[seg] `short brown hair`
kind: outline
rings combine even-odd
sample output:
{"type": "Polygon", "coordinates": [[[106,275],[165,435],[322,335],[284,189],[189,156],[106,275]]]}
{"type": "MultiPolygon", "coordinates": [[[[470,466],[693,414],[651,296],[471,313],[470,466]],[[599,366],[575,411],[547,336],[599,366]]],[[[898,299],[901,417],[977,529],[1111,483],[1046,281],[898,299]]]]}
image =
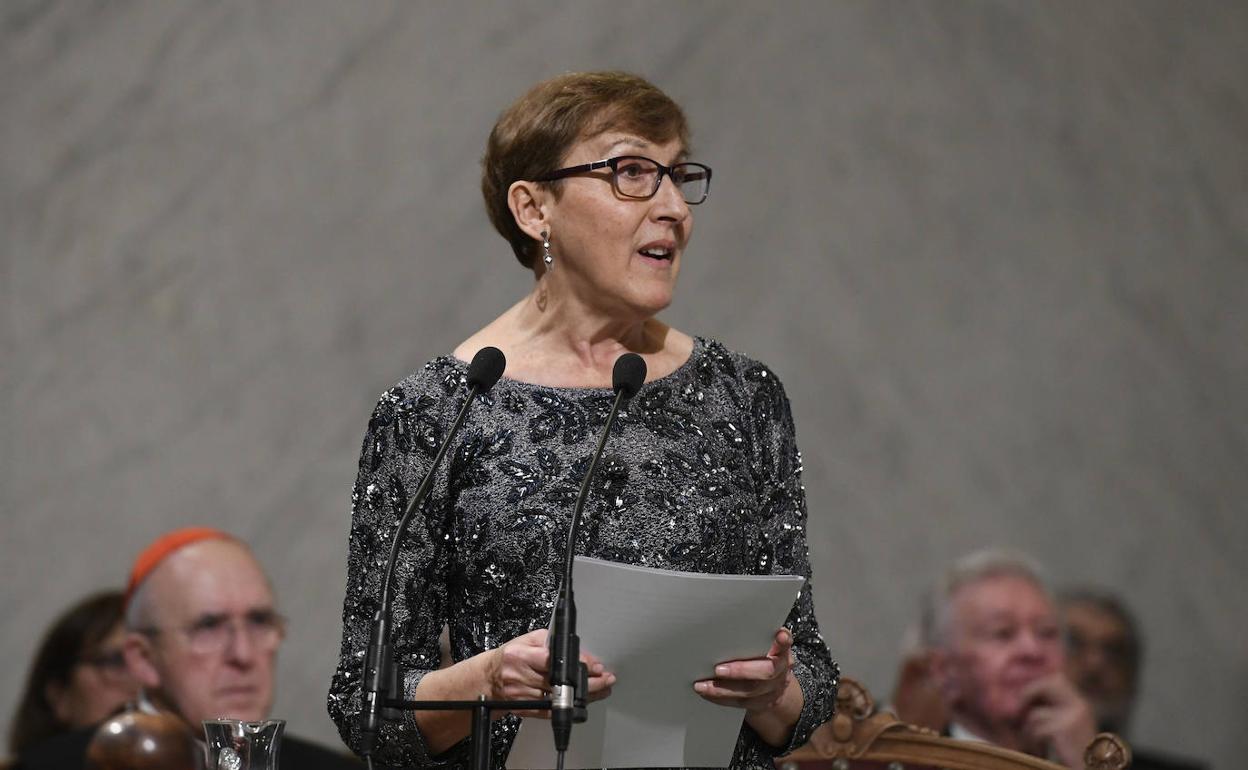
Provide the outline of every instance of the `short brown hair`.
{"type": "MultiPolygon", "coordinates": [[[[555,171],[574,143],[610,130],[626,131],[658,144],[678,139],[687,147],[690,133],[682,110],[672,99],[644,78],[624,72],[567,73],[537,84],[501,114],[490,135],[483,160],[482,191],[490,221],[511,246],[519,262],[526,267],[533,266],[533,240],[520,229],[508,205],[508,190],[513,182],[532,179],[555,171]]],[[[558,182],[548,183],[558,191],[558,182]]]]}

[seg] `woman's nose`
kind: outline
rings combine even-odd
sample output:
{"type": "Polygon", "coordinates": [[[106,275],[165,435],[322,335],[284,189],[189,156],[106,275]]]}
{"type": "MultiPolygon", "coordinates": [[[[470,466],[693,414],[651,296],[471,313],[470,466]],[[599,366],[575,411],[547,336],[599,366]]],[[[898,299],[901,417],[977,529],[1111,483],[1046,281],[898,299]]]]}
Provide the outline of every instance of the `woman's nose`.
{"type": "Polygon", "coordinates": [[[690,216],[690,208],[680,188],[671,177],[670,174],[665,174],[662,179],[653,199],[656,214],[659,218],[677,221],[682,221],[690,216]]]}

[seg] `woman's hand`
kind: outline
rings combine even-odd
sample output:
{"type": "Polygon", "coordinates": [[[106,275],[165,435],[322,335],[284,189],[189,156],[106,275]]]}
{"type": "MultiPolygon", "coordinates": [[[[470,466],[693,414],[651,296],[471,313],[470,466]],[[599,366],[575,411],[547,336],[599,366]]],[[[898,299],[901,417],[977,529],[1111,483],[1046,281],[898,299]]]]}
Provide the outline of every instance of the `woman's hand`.
{"type": "MultiPolygon", "coordinates": [[[[549,658],[546,629],[539,629],[510,640],[498,648],[491,649],[447,667],[431,671],[422,678],[412,696],[418,700],[471,700],[484,692],[491,700],[542,700],[548,687],[549,658]]],[[[467,711],[417,711],[415,718],[428,747],[435,754],[446,751],[469,734],[471,719],[467,711]]],[[[594,656],[583,653],[579,658],[589,667],[589,699],[596,700],[607,697],[616,678],[594,656]]],[[[516,715],[549,718],[549,711],[515,710],[516,715]]],[[[495,711],[493,716],[498,719],[507,712],[495,711]]]]}
{"type": "MultiPolygon", "coordinates": [[[[548,629],[538,629],[513,639],[487,654],[491,656],[487,665],[486,674],[492,700],[538,700],[546,697],[549,686],[549,652],[547,644],[548,629]]],[[[615,681],[615,675],[605,671],[603,664],[592,655],[582,652],[580,659],[590,669],[588,700],[599,700],[608,696],[615,681]]],[[[513,712],[521,716],[536,716],[549,719],[549,711],[517,710],[513,712]]]]}
{"type": "Polygon", "coordinates": [[[716,704],[745,709],[747,713],[746,720],[763,739],[774,746],[785,746],[800,713],[803,702],[801,691],[792,672],[795,658],[791,649],[793,641],[791,633],[784,627],[777,631],[770,649],[764,657],[720,663],[715,667],[715,678],[696,682],[693,688],[701,697],[716,704]]]}
{"type": "Polygon", "coordinates": [[[715,678],[696,682],[694,686],[695,691],[705,699],[717,704],[745,709],[754,712],[769,710],[782,698],[792,676],[790,671],[794,661],[792,655],[792,638],[789,630],[781,628],[777,633],[770,649],[765,657],[720,663],[715,668],[715,678]]]}

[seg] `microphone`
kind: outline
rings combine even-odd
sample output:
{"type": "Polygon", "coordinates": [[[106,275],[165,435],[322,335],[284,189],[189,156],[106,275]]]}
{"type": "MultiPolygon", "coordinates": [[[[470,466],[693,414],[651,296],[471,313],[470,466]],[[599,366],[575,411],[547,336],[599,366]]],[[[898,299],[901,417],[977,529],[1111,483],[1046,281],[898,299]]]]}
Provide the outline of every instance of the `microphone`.
{"type": "Polygon", "coordinates": [[[576,633],[576,613],[572,584],[577,530],[593,476],[622,402],[633,397],[643,384],[646,374],[646,362],[636,353],[626,353],[618,358],[613,368],[613,387],[615,398],[579,491],[572,516],[565,553],[564,573],[555,611],[553,632],[550,637],[550,679],[552,704],[551,719],[559,770],[563,769],[564,755],[569,743],[572,723],[585,721],[588,684],[587,668],[579,659],[579,637],[576,633]]]}
{"type": "Polygon", "coordinates": [[[506,365],[505,355],[495,347],[484,347],[478,351],[469,364],[466,380],[469,389],[468,396],[447,433],[416,492],[408,502],[393,539],[383,581],[380,606],[373,619],[362,682],[364,707],[360,715],[362,755],[371,758],[382,716],[382,701],[398,696],[398,672],[394,665],[391,640],[392,590],[398,550],[409,521],[428,495],[436,472],[453,438],[461,427],[476,396],[491,389],[501,377],[506,365]]]}
{"type": "Polygon", "coordinates": [[[613,390],[618,393],[622,393],[625,400],[630,399],[637,393],[644,382],[648,368],[643,358],[635,353],[625,353],[618,358],[613,368],[613,390]]]}
{"type": "Polygon", "coordinates": [[[491,389],[502,376],[506,365],[505,355],[496,347],[488,346],[479,350],[470,362],[466,376],[467,385],[471,388],[476,388],[482,393],[491,389]]]}

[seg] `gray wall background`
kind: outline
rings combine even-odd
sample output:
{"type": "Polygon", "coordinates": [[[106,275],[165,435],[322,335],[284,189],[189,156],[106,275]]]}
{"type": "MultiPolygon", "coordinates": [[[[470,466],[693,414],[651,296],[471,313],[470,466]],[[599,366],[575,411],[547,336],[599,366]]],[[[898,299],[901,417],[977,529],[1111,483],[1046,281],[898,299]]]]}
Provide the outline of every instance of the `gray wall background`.
{"type": "Polygon", "coordinates": [[[1149,643],[1136,738],[1235,766],[1248,747],[1241,720],[1248,701],[1248,311],[1248,8],[1241,3],[1113,2],[808,3],[514,2],[505,4],[284,2],[16,2],[0,9],[0,214],[3,227],[3,585],[0,589],[0,717],[8,718],[37,635],[62,607],[90,588],[122,582],[129,560],[155,534],[179,524],[213,522],[247,537],[269,566],[294,627],[283,651],[278,712],[300,733],[337,741],[322,704],[337,648],[350,489],[362,430],[378,392],[430,357],[445,352],[522,294],[530,281],[486,222],[477,190],[478,160],[495,115],[533,81],[570,69],[627,68],[651,77],[688,108],[698,154],[717,172],[668,321],[766,360],[787,383],[805,452],[818,612],[842,667],[885,695],[920,590],[945,561],[988,543],[1022,547],[1048,564],[1059,583],[1093,582],[1120,589],[1139,612],[1149,643]]]}

